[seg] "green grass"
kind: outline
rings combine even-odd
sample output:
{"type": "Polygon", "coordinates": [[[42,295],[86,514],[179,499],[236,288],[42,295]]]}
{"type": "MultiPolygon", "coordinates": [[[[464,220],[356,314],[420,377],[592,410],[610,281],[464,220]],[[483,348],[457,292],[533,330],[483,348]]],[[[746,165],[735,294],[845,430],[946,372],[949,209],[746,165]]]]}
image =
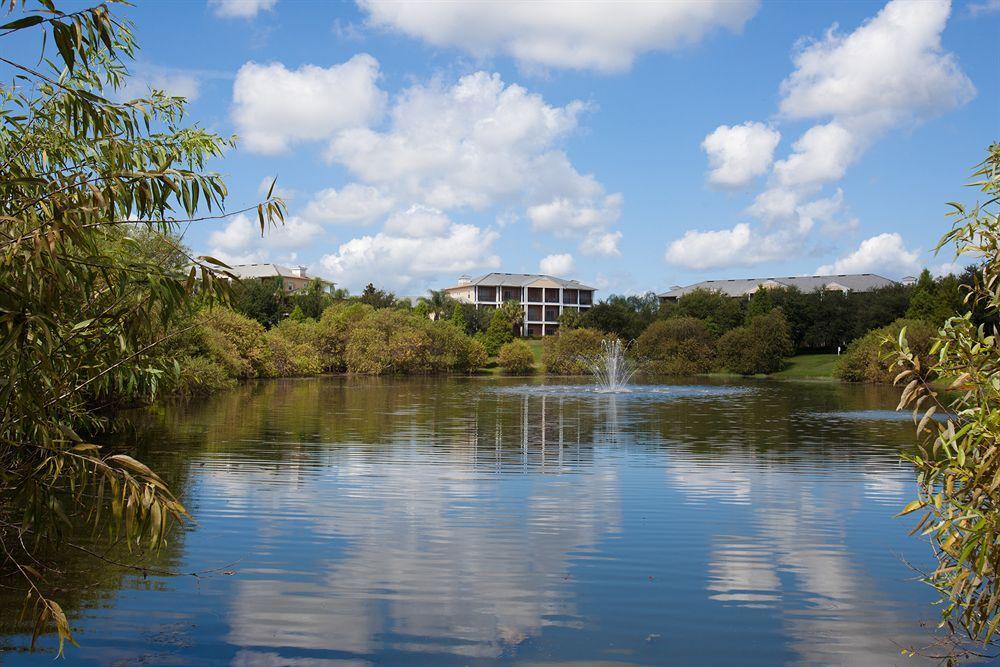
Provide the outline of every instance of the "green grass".
{"type": "Polygon", "coordinates": [[[816,378],[833,379],[835,366],[839,357],[835,354],[805,354],[788,358],[786,368],[770,376],[779,379],[793,379],[816,378]]]}

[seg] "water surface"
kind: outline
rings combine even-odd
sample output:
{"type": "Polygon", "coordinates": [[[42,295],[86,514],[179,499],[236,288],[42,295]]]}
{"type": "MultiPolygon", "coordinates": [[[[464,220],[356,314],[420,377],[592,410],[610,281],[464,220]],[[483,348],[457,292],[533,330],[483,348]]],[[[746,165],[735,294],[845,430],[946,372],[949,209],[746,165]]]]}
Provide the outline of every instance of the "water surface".
{"type": "MultiPolygon", "coordinates": [[[[614,396],[541,380],[321,378],[262,382],[206,399],[158,409],[140,443],[140,455],[168,478],[198,521],[175,534],[154,565],[202,577],[142,576],[105,565],[87,564],[89,588],[67,599],[81,649],[68,649],[71,664],[395,665],[552,664],[683,665],[918,664],[899,657],[899,646],[925,645],[935,617],[933,597],[903,561],[927,566],[929,546],[906,535],[911,523],[892,517],[913,495],[913,473],[897,456],[912,440],[912,424],[882,417],[897,403],[894,390],[827,383],[686,383],[614,396]]],[[[52,653],[24,653],[27,637],[7,632],[2,664],[51,664],[52,653]]],[[[9,628],[14,613],[11,597],[3,597],[0,619],[9,628]]]]}

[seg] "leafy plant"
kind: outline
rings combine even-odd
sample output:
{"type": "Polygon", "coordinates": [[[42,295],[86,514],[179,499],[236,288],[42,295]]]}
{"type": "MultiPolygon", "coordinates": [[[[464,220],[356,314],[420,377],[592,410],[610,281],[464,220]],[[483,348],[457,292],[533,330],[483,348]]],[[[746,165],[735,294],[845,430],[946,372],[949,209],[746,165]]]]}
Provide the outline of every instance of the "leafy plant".
{"type": "MultiPolygon", "coordinates": [[[[914,531],[930,538],[938,565],[925,578],[942,596],[941,623],[951,631],[952,638],[962,636],[979,643],[991,643],[1000,624],[1000,547],[1000,408],[1000,340],[995,327],[973,322],[973,309],[992,316],[1000,310],[1000,223],[998,219],[1000,196],[1000,144],[991,145],[987,159],[975,168],[972,185],[985,194],[985,201],[970,207],[951,202],[956,223],[938,244],[938,249],[953,243],[958,256],[973,257],[983,262],[980,277],[969,286],[965,299],[968,312],[948,319],[939,331],[931,349],[931,374],[951,380],[946,394],[928,382],[926,364],[908,343],[909,332],[903,329],[895,343],[895,361],[900,370],[896,382],[905,385],[898,408],[912,408],[920,447],[918,453],[904,457],[913,463],[918,475],[918,496],[900,513],[922,512],[914,531]]],[[[967,648],[945,655],[948,660],[979,652],[967,648]]]]}
{"type": "Polygon", "coordinates": [[[521,340],[515,340],[502,346],[497,357],[497,362],[500,367],[508,373],[518,375],[531,373],[534,369],[534,356],[531,349],[528,344],[521,340]]]}
{"type": "MultiPolygon", "coordinates": [[[[0,39],[30,30],[55,47],[56,56],[35,67],[0,56],[9,73],[0,86],[0,353],[0,562],[18,574],[26,586],[33,638],[54,627],[61,652],[65,641],[74,641],[64,611],[43,589],[45,564],[38,556],[45,547],[83,548],[63,538],[79,526],[100,525],[134,549],[156,548],[166,539],[169,526],[188,514],[157,474],[125,453],[107,453],[91,442],[94,435],[109,428],[108,409],[154,398],[166,377],[179,374],[179,366],[157,354],[165,342],[200,325],[189,319],[201,304],[226,300],[229,291],[223,264],[210,257],[192,257],[175,235],[182,224],[221,217],[227,189],[219,175],[204,171],[208,160],[222,156],[232,141],[183,123],[184,100],[154,91],[146,98],[114,103],[104,92],[121,90],[135,46],[130,27],[101,5],[64,14],[49,0],[40,0],[41,9],[0,25],[0,39]]],[[[283,203],[270,197],[256,208],[260,229],[283,218],[283,203]]],[[[7,2],[11,14],[21,3],[7,2]]]]}

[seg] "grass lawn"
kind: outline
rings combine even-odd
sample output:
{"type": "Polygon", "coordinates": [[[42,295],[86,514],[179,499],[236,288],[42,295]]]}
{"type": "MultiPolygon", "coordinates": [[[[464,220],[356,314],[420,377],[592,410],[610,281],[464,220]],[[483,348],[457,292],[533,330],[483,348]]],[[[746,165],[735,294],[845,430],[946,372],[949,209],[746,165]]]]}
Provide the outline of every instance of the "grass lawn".
{"type": "Polygon", "coordinates": [[[834,379],[833,371],[839,357],[835,354],[805,354],[792,357],[787,360],[787,366],[781,371],[775,373],[770,377],[787,379],[806,378],[817,378],[834,379]]]}

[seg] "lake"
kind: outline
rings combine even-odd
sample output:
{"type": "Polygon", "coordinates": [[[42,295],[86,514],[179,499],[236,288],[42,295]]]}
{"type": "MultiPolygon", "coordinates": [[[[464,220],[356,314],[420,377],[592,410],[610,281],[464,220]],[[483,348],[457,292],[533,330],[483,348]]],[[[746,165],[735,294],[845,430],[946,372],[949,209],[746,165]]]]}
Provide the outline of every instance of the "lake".
{"type": "MultiPolygon", "coordinates": [[[[892,518],[914,494],[914,474],[898,455],[913,442],[913,425],[895,413],[896,389],[825,382],[714,381],[615,395],[585,393],[553,379],[326,377],[253,383],[222,395],[156,408],[138,437],[139,456],[164,475],[195,517],[150,563],[158,569],[201,573],[198,577],[143,575],[80,559],[86,590],[62,594],[81,648],[66,648],[70,664],[396,665],[557,664],[643,665],[920,664],[899,656],[899,647],[928,644],[937,613],[933,595],[909,567],[930,565],[930,545],[907,535],[913,520],[892,518]]],[[[53,640],[42,641],[45,652],[26,653],[29,638],[8,631],[20,604],[6,592],[1,613],[3,665],[51,664],[53,640]]],[[[113,558],[131,559],[119,546],[113,558]]]]}

